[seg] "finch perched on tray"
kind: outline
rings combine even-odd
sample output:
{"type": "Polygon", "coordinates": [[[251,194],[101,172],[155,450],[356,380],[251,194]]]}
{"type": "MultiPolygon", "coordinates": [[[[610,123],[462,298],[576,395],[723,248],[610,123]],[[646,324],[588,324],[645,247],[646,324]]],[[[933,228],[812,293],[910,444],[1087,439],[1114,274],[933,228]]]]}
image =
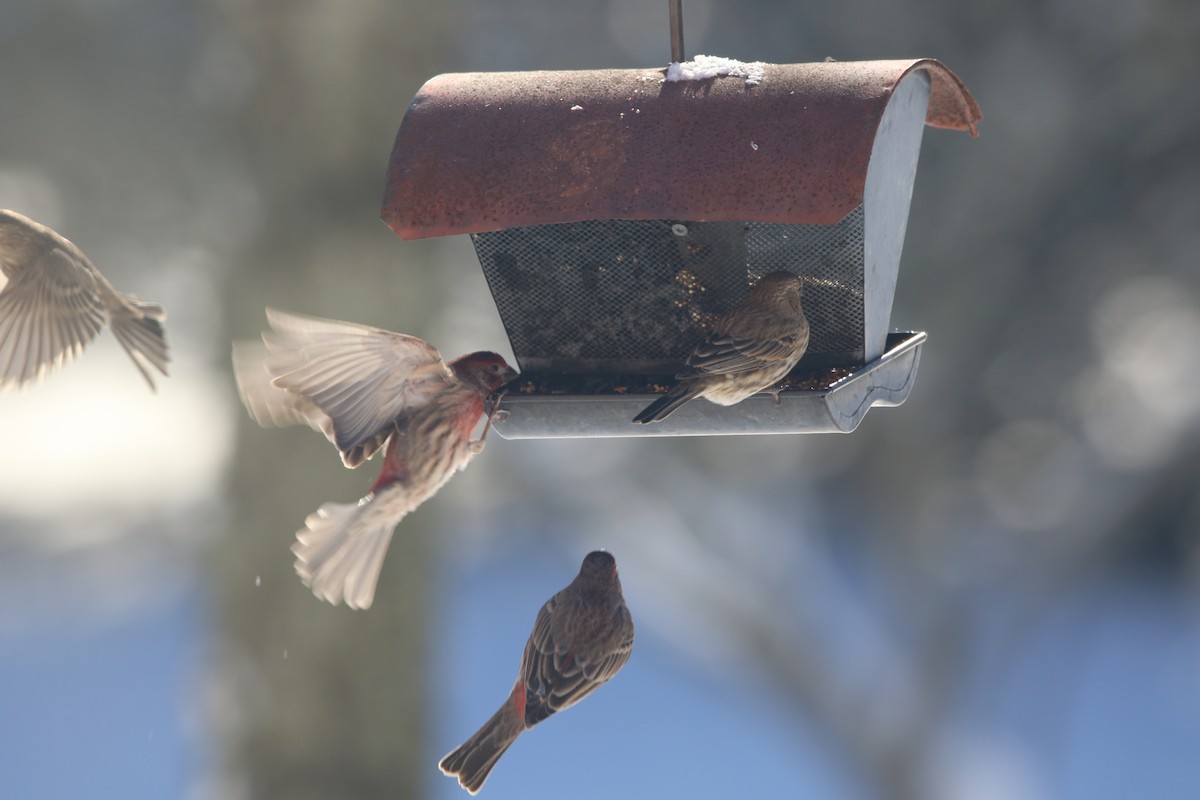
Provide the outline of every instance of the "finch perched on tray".
{"type": "Polygon", "coordinates": [[[499,400],[494,394],[517,374],[499,354],[476,351],[446,363],[434,347],[419,338],[366,326],[266,309],[272,330],[263,333],[263,346],[250,342],[235,343],[233,353],[235,374],[242,399],[252,417],[262,425],[306,424],[321,432],[339,449],[345,466],[354,468],[385,448],[381,470],[369,493],[356,503],[326,503],[307,518],[293,548],[296,571],[318,598],[360,609],[371,605],[382,564],[395,526],[481,451],[499,400]],[[479,439],[470,438],[490,401],[487,423],[479,439]]]}
{"type": "Polygon", "coordinates": [[[439,767],[444,774],[457,777],[461,786],[473,795],[479,791],[497,761],[522,732],[550,716],[577,703],[613,677],[630,658],[635,628],[624,602],[614,556],[601,550],[588,553],[576,578],[541,607],[522,657],[518,677],[511,693],[499,710],[469,739],[441,760],[439,767]]]}
{"type": "Polygon", "coordinates": [[[148,365],[167,375],[169,358],[164,328],[165,312],[161,306],[116,290],[78,247],[52,229],[11,210],[0,210],[0,359],[0,391],[31,383],[78,355],[93,340],[106,323],[153,391],[155,387],[148,365]]]}
{"type": "Polygon", "coordinates": [[[790,272],[773,272],[761,278],[741,303],[721,318],[713,327],[707,339],[695,348],[686,363],[690,371],[677,376],[677,383],[638,414],[633,421],[644,424],[664,419],[689,400],[700,397],[722,406],[734,405],[761,391],[768,389],[785,377],[803,357],[809,342],[809,325],[801,306],[802,280],[790,272]]]}

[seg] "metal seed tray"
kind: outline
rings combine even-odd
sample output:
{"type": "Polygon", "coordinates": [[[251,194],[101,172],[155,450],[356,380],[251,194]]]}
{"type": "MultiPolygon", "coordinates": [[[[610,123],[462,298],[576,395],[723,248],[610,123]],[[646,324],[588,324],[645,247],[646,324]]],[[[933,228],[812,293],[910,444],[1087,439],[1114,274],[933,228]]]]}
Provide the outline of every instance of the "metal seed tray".
{"type": "Polygon", "coordinates": [[[632,394],[505,394],[499,406],[509,415],[495,422],[496,432],[505,439],[824,433],[847,433],[853,431],[872,406],[898,406],[906,400],[916,376],[922,346],[928,335],[923,332],[894,332],[888,335],[884,355],[825,388],[781,391],[778,405],[769,394],[760,394],[732,407],[721,407],[700,398],[687,403],[663,421],[644,425],[631,423],[632,418],[659,395],[646,393],[632,394]]]}

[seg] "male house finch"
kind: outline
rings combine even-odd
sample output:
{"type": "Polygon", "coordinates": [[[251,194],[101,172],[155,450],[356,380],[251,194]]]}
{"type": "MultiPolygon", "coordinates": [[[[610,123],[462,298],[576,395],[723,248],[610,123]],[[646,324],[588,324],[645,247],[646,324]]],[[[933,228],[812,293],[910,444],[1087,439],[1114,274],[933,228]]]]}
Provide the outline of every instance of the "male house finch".
{"type": "Polygon", "coordinates": [[[789,272],[773,272],[761,278],[744,300],[717,322],[705,341],[696,347],[685,363],[692,370],[677,376],[677,383],[638,414],[633,421],[637,423],[648,423],[664,419],[683,404],[696,397],[703,397],[716,404],[725,406],[734,405],[774,385],[789,373],[805,353],[809,339],[809,326],[801,305],[802,280],[789,272]]]}
{"type": "Polygon", "coordinates": [[[441,760],[438,768],[446,775],[457,777],[461,786],[473,795],[477,794],[500,757],[524,730],[583,699],[614,676],[629,659],[634,639],[633,621],[624,601],[613,555],[599,550],[586,555],[577,578],[556,594],[540,610],[523,654],[516,683],[504,704],[473,736],[441,760]]]}
{"type": "Polygon", "coordinates": [[[116,290],[77,246],[50,228],[10,210],[0,209],[0,354],[0,391],[32,382],[79,354],[107,323],[153,391],[155,385],[145,361],[167,376],[168,351],[163,324],[165,313],[161,306],[116,290]]]}
{"type": "Polygon", "coordinates": [[[264,350],[251,343],[235,343],[233,354],[235,373],[244,404],[254,419],[264,426],[304,423],[324,433],[338,449],[346,466],[354,469],[386,445],[382,468],[369,493],[357,503],[326,503],[308,517],[293,547],[296,571],[317,597],[336,605],[344,600],[351,608],[369,608],[392,532],[403,517],[435,494],[446,481],[481,451],[495,411],[494,401],[484,431],[476,441],[470,438],[492,394],[517,375],[501,356],[490,352],[473,352],[445,364],[435,348],[419,338],[356,324],[314,318],[266,309],[272,330],[263,333],[264,350]]]}

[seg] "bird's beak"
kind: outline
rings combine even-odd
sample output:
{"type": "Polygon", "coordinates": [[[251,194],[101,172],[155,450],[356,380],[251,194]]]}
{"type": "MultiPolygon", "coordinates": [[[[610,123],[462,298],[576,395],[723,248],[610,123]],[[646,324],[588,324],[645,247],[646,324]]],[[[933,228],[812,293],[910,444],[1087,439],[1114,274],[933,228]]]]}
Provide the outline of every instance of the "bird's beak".
{"type": "Polygon", "coordinates": [[[513,380],[517,378],[519,374],[516,370],[509,366],[501,376],[500,381],[500,386],[503,386],[509,383],[513,380]]]}

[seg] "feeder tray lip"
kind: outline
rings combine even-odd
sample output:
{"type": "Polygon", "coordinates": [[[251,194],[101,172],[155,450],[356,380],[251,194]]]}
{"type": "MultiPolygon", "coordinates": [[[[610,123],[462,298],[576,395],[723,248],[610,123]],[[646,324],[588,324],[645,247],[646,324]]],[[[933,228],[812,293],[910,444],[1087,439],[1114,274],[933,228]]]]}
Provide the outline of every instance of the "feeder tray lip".
{"type": "Polygon", "coordinates": [[[884,355],[823,389],[782,391],[778,405],[770,395],[761,393],[731,407],[721,407],[700,398],[686,403],[665,420],[648,424],[633,424],[632,418],[660,395],[650,394],[537,395],[508,393],[499,404],[509,415],[494,422],[496,432],[505,439],[568,438],[825,433],[849,433],[855,429],[872,406],[898,406],[906,400],[915,379],[922,346],[928,335],[923,332],[894,332],[889,335],[884,355]]]}
{"type": "Polygon", "coordinates": [[[597,219],[654,219],[834,224],[862,203],[872,148],[885,108],[898,84],[916,72],[928,77],[931,91],[926,124],[974,133],[981,116],[977,104],[955,74],[935,59],[755,65],[755,80],[731,76],[688,81],[665,81],[665,69],[454,73],[433,77],[417,92],[398,130],[387,173],[382,217],[401,238],[420,238],[597,219]]]}

